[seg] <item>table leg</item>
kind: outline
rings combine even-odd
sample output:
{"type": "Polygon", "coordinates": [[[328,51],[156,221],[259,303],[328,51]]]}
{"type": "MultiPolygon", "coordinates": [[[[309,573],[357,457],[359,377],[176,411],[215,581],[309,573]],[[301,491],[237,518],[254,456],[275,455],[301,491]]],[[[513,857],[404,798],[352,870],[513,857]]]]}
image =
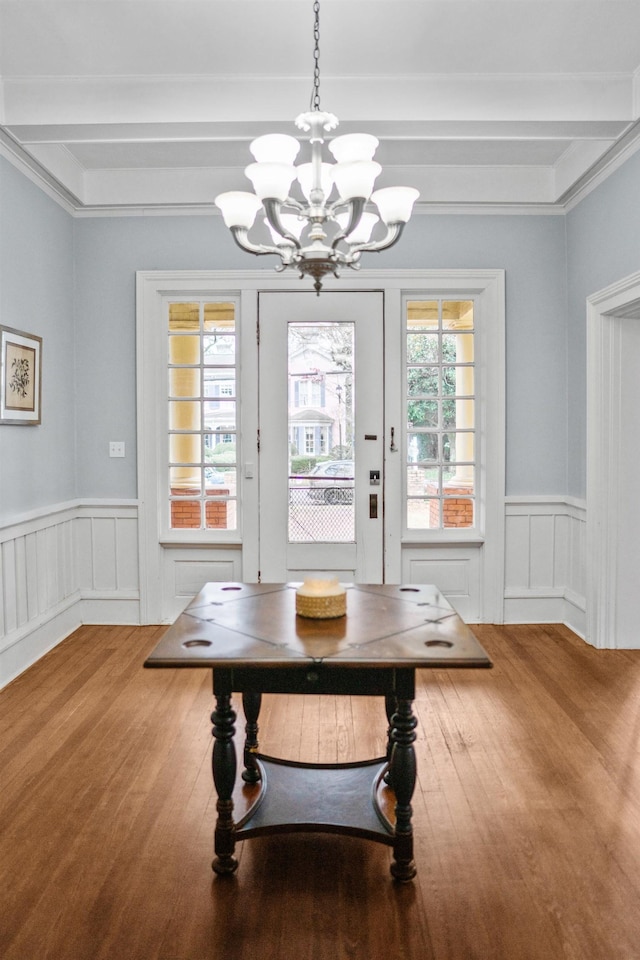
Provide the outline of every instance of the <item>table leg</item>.
{"type": "Polygon", "coordinates": [[[387,749],[386,754],[389,767],[384,777],[384,781],[388,786],[392,786],[390,766],[393,746],[393,741],[392,737],[393,731],[393,717],[397,709],[397,698],[395,694],[387,694],[385,697],[385,709],[388,723],[387,734],[387,749]]]}
{"type": "Polygon", "coordinates": [[[260,781],[261,777],[260,771],[254,755],[258,748],[258,720],[261,704],[261,692],[245,691],[243,695],[243,705],[246,721],[245,731],[244,762],[245,769],[242,774],[242,779],[247,783],[255,783],[260,781]]]}
{"type": "Polygon", "coordinates": [[[236,714],[232,708],[230,694],[216,694],[216,708],[211,715],[214,743],[212,761],[213,778],[218,797],[217,802],[218,816],[215,829],[214,851],[216,855],[211,865],[216,874],[231,874],[237,869],[238,863],[233,855],[235,847],[235,826],[233,818],[233,802],[232,798],[236,775],[236,757],[234,741],[236,714]]]}
{"type": "Polygon", "coordinates": [[[394,860],[391,866],[391,873],[398,881],[405,882],[411,880],[416,874],[416,868],[413,856],[413,832],[411,820],[412,812],[411,802],[416,780],[416,761],[414,745],[416,734],[417,719],[412,712],[412,700],[398,699],[397,709],[392,719],[392,735],[393,745],[390,768],[391,781],[396,797],[395,815],[396,819],[394,849],[394,860]]]}

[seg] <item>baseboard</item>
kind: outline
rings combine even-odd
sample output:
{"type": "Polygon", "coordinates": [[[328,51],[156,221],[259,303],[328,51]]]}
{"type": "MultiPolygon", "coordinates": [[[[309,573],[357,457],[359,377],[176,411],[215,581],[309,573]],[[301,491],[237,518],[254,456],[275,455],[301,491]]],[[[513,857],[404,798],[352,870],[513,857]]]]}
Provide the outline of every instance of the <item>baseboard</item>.
{"type": "Polygon", "coordinates": [[[584,640],[587,638],[586,621],[586,603],[585,598],[567,589],[565,596],[566,615],[563,621],[567,627],[584,640]]]}
{"type": "Polygon", "coordinates": [[[17,630],[3,638],[3,644],[0,653],[0,689],[8,684],[36,662],[81,625],[79,603],[77,598],[71,600],[50,613],[37,624],[31,621],[25,629],[17,630]]]}
{"type": "Polygon", "coordinates": [[[551,623],[562,623],[583,640],[586,639],[586,621],[585,602],[582,598],[567,591],[549,596],[516,596],[512,595],[504,598],[504,622],[508,624],[551,623]]]}
{"type": "Polygon", "coordinates": [[[564,596],[560,593],[556,596],[506,596],[504,602],[504,622],[508,624],[543,623],[559,623],[564,622],[566,612],[564,596]]]}
{"type": "Polygon", "coordinates": [[[128,597],[121,594],[110,596],[102,594],[94,595],[83,593],[79,606],[82,624],[136,625],[140,625],[141,621],[140,616],[140,602],[138,594],[128,597]]]}

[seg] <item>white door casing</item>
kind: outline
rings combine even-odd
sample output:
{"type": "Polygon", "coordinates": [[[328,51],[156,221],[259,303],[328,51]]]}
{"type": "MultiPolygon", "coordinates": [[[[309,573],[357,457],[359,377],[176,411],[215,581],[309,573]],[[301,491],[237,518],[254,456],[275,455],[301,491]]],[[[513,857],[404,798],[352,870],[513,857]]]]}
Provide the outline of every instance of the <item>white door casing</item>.
{"type": "MultiPolygon", "coordinates": [[[[504,270],[398,270],[364,270],[325,281],[324,291],[384,292],[385,378],[381,384],[386,422],[384,453],[385,502],[384,507],[385,582],[396,584],[417,575],[416,583],[453,576],[452,602],[468,620],[503,621],[504,574],[504,382],[504,270]],[[422,297],[431,295],[475,299],[478,311],[477,370],[482,389],[479,427],[482,445],[482,476],[481,531],[474,541],[449,535],[441,542],[402,532],[403,405],[400,387],[402,372],[402,295],[422,297]],[[457,571],[467,569],[468,592],[461,596],[457,571]],[[390,428],[395,430],[395,450],[390,441],[390,428]]],[[[258,426],[258,352],[256,336],[259,291],[299,293],[303,284],[296,276],[285,276],[265,270],[234,271],[140,271],[137,275],[137,348],[139,560],[142,623],[170,622],[182,610],[200,581],[232,578],[255,582],[258,578],[260,509],[256,442],[258,426]],[[166,425],[166,328],[163,322],[163,299],[193,297],[240,297],[241,344],[239,429],[242,447],[239,482],[242,516],[241,531],[221,535],[214,531],[198,531],[188,538],[179,533],[163,539],[159,517],[167,505],[161,479],[167,472],[161,457],[166,425]]]]}
{"type": "Polygon", "coordinates": [[[640,605],[637,583],[640,531],[640,505],[637,498],[637,477],[640,470],[640,438],[639,433],[640,383],[637,372],[640,355],[640,273],[636,273],[590,296],[587,303],[587,640],[598,648],[640,648],[640,634],[637,627],[640,617],[640,605]]]}

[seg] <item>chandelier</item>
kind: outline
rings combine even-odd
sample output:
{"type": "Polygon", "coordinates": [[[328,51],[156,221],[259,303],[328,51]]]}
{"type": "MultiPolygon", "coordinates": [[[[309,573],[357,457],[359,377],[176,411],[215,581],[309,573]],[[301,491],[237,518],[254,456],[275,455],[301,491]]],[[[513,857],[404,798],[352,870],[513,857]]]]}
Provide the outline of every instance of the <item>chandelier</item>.
{"type": "Polygon", "coordinates": [[[359,268],[362,252],[386,250],[399,240],[419,192],[411,187],[388,187],[373,191],[374,182],[383,168],[372,159],[379,141],[370,134],[347,134],[329,139],[328,148],[335,162],[323,158],[324,137],[338,126],[338,118],[320,109],[319,30],[320,0],[314,0],[314,73],[310,110],[298,116],[294,124],[309,137],[310,161],[293,165],[302,146],[295,137],[282,134],[267,134],[254,140],[249,147],[255,161],[245,171],[256,192],[233,191],[218,195],[215,200],[236,243],[245,251],[257,255],[276,254],[281,261],[276,270],[294,269],[313,278],[315,291],[320,294],[323,278],[331,273],[338,277],[339,267],[359,268]],[[261,208],[272,239],[272,244],[251,241],[249,233],[261,208]],[[370,239],[380,221],[385,233],[377,239],[370,239]],[[377,209],[377,214],[366,209],[369,200],[377,209]]]}

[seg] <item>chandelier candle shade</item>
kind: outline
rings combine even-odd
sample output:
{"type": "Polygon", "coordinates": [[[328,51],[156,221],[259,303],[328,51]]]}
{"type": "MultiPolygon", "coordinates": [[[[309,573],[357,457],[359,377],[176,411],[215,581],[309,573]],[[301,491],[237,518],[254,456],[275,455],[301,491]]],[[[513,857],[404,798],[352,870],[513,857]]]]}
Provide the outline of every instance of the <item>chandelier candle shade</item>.
{"type": "Polygon", "coordinates": [[[372,159],[379,141],[370,134],[347,134],[330,139],[327,145],[335,163],[322,156],[326,134],[336,129],[339,123],[335,115],[320,110],[319,39],[319,0],[314,3],[314,79],[310,110],[298,116],[295,125],[308,136],[311,160],[294,165],[302,146],[295,137],[282,134],[266,134],[249,144],[254,160],[244,171],[256,192],[233,191],[218,195],[214,200],[237,244],[244,250],[257,255],[274,254],[280,257],[279,271],[291,268],[313,278],[316,292],[320,293],[323,278],[330,273],[337,276],[339,267],[359,268],[362,252],[386,250],[399,240],[419,193],[412,187],[385,187],[374,192],[374,183],[383,168],[372,159]],[[271,235],[272,244],[251,241],[248,235],[260,210],[264,210],[264,221],[271,235]],[[370,239],[380,222],[385,230],[378,239],[370,239]],[[365,209],[370,201],[378,209],[376,214],[365,209]]]}

